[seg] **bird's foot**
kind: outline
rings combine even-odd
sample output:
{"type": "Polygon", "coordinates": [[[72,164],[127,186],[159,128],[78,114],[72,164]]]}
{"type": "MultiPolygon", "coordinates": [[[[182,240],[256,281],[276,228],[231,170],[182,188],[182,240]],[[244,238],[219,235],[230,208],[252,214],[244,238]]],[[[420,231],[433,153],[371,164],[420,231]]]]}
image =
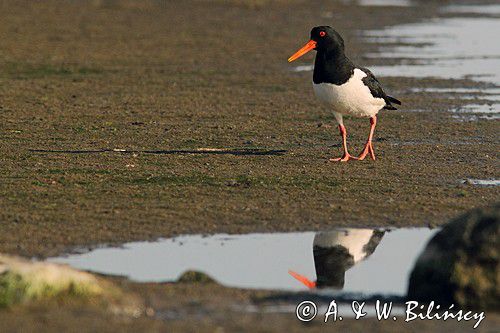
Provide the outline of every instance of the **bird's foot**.
{"type": "Polygon", "coordinates": [[[367,155],[369,154],[372,160],[376,160],[373,147],[371,142],[367,142],[363,150],[357,159],[360,160],[364,160],[367,155]]]}
{"type": "Polygon", "coordinates": [[[350,159],[357,160],[358,158],[353,156],[348,153],[343,153],[345,154],[341,157],[337,158],[332,158],[328,160],[331,162],[346,162],[350,160],[350,159]]]}

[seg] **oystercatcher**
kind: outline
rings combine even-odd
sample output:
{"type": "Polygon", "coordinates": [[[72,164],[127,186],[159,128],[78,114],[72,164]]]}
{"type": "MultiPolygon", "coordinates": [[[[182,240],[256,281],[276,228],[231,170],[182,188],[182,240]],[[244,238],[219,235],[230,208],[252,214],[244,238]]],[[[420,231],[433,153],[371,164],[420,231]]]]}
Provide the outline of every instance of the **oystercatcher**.
{"type": "Polygon", "coordinates": [[[309,288],[320,288],[329,287],[338,289],[342,289],[344,285],[344,280],[346,271],[359,262],[370,256],[375,250],[386,232],[372,229],[364,229],[348,228],[327,232],[320,232],[315,235],[313,243],[313,251],[314,263],[317,277],[317,281],[311,281],[306,277],[293,271],[289,270],[290,275],[309,288]]]}
{"type": "Polygon", "coordinates": [[[333,110],[343,141],[343,156],[339,158],[333,158],[329,161],[340,161],[344,162],[350,159],[362,160],[369,154],[374,161],[375,157],[372,140],[377,120],[377,113],[383,109],[396,110],[393,104],[402,105],[399,100],[386,94],[383,90],[380,83],[368,69],[356,66],[345,54],[344,40],[339,33],[329,26],[319,26],[312,29],[310,35],[310,41],[289,58],[287,62],[292,62],[313,49],[317,51],[314,67],[313,80],[313,86],[315,94],[322,103],[333,110]],[[347,147],[347,132],[343,122],[343,115],[350,115],[358,117],[369,117],[371,126],[367,142],[359,157],[350,156],[347,147]]]}

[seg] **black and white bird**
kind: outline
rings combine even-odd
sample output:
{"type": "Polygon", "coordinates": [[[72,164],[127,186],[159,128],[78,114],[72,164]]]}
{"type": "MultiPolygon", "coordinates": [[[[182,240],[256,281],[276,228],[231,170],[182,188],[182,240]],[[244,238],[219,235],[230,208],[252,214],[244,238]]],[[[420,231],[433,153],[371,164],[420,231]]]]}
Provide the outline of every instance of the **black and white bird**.
{"type": "Polygon", "coordinates": [[[386,232],[375,229],[342,228],[327,232],[320,232],[316,233],[313,243],[313,252],[314,262],[317,278],[315,282],[308,279],[308,278],[293,271],[288,273],[309,288],[332,288],[343,289],[346,271],[358,263],[369,257],[375,250],[386,232]]]}
{"type": "Polygon", "coordinates": [[[369,154],[374,161],[375,157],[372,140],[377,120],[377,113],[382,109],[397,110],[393,104],[402,105],[399,100],[386,94],[375,76],[366,68],[358,67],[346,56],[343,37],[330,26],[319,26],[312,29],[310,35],[310,41],[289,58],[290,63],[313,49],[317,51],[314,65],[313,86],[316,97],[324,104],[333,111],[336,119],[339,124],[339,128],[343,141],[343,157],[333,158],[329,161],[340,161],[344,162],[353,159],[362,160],[369,154]],[[347,132],[343,122],[343,115],[349,115],[357,117],[369,117],[371,126],[368,139],[362,152],[358,157],[350,156],[347,147],[347,132]]]}

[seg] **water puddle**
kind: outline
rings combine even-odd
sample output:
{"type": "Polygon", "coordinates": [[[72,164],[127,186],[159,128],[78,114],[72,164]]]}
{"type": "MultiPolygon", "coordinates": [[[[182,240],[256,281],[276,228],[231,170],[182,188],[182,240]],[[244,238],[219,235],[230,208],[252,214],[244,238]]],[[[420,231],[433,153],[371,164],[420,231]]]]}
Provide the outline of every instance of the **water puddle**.
{"type": "Polygon", "coordinates": [[[482,90],[477,88],[448,88],[426,87],[411,88],[410,91],[420,93],[426,93],[445,94],[445,95],[452,94],[456,95],[453,97],[457,97],[463,99],[486,99],[491,101],[500,102],[500,88],[490,88],[482,90]]]}
{"type": "Polygon", "coordinates": [[[392,26],[384,29],[367,31],[364,35],[369,42],[397,43],[393,46],[389,45],[384,46],[383,51],[367,55],[375,58],[416,59],[422,61],[417,65],[408,64],[392,66],[374,66],[373,69],[378,73],[389,76],[434,77],[455,79],[470,78],[493,83],[500,83],[500,45],[490,42],[496,39],[497,32],[500,27],[500,22],[497,18],[481,17],[452,17],[450,18],[438,18],[416,23],[392,26]],[[404,42],[404,46],[396,45],[404,42]]]}
{"type": "Polygon", "coordinates": [[[453,112],[458,113],[451,117],[460,121],[476,121],[479,119],[492,120],[496,120],[500,119],[500,110],[498,107],[498,103],[494,105],[488,104],[469,104],[465,106],[460,108],[452,109],[453,112]]]}
{"type": "Polygon", "coordinates": [[[496,186],[500,186],[500,180],[494,179],[465,179],[467,180],[462,180],[462,183],[465,184],[469,184],[479,186],[485,186],[489,187],[496,186]]]}
{"type": "Polygon", "coordinates": [[[187,270],[196,270],[207,274],[223,285],[240,288],[297,291],[306,291],[313,287],[314,291],[341,294],[348,294],[405,296],[407,288],[408,277],[416,259],[428,241],[438,231],[424,228],[384,230],[344,228],[325,232],[276,233],[236,235],[218,234],[209,236],[191,235],[159,240],[154,242],[132,242],[116,248],[99,248],[86,253],[50,258],[49,261],[68,264],[76,268],[104,274],[125,276],[134,281],[141,282],[156,282],[175,281],[187,270]]]}
{"type": "Polygon", "coordinates": [[[296,72],[302,72],[313,71],[314,67],[314,65],[301,65],[293,67],[292,67],[291,71],[296,72]]]}
{"type": "MultiPolygon", "coordinates": [[[[388,65],[371,66],[372,71],[377,75],[386,76],[429,77],[451,79],[470,79],[480,82],[498,85],[500,81],[500,43],[493,43],[497,38],[497,33],[500,29],[500,20],[495,16],[500,15],[500,5],[487,5],[483,6],[453,6],[443,7],[442,11],[448,13],[486,14],[479,17],[453,17],[437,18],[417,23],[398,25],[379,30],[368,31],[363,35],[368,42],[386,43],[382,51],[366,55],[378,60],[390,59],[399,61],[399,65],[388,65]]],[[[500,119],[500,95],[497,88],[487,88],[475,93],[470,91],[464,96],[452,96],[467,99],[487,99],[488,103],[472,103],[458,110],[451,110],[458,113],[457,118],[471,120],[480,118],[489,119],[500,119]]]]}
{"type": "Polygon", "coordinates": [[[477,14],[491,15],[493,16],[500,15],[500,5],[496,4],[492,5],[451,5],[443,8],[444,12],[454,13],[477,14]]]}
{"type": "Polygon", "coordinates": [[[344,1],[344,3],[349,4],[353,4],[363,6],[378,6],[399,7],[409,7],[413,5],[413,2],[410,0],[353,0],[349,1],[344,1]]]}
{"type": "MultiPolygon", "coordinates": [[[[405,24],[388,27],[384,29],[367,31],[363,33],[364,39],[370,43],[381,43],[385,46],[378,52],[365,55],[381,63],[388,62],[398,64],[394,65],[381,65],[369,66],[376,75],[380,76],[425,77],[451,79],[472,79],[484,85],[488,84],[492,87],[483,89],[451,88],[425,88],[421,93],[434,92],[452,94],[451,98],[457,98],[465,100],[474,100],[460,108],[450,110],[455,113],[454,118],[467,121],[482,119],[500,119],[500,90],[498,86],[500,82],[500,43],[491,42],[498,39],[497,35],[500,30],[500,5],[469,6],[463,5],[443,6],[442,12],[461,15],[472,14],[476,16],[444,17],[432,19],[417,23],[405,24]]],[[[291,68],[293,72],[313,71],[313,65],[302,65],[291,68]]],[[[381,5],[391,3],[407,6],[412,5],[403,1],[380,1],[381,5]]]]}

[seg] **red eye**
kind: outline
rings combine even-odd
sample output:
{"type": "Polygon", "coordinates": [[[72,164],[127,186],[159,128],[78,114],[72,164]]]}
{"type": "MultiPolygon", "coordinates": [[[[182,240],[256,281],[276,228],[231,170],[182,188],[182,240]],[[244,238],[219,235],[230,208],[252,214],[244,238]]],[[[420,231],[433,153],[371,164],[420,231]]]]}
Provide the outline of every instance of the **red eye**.
{"type": "Polygon", "coordinates": [[[320,37],[324,37],[326,34],[326,32],[324,31],[320,31],[319,33],[320,37]]]}

